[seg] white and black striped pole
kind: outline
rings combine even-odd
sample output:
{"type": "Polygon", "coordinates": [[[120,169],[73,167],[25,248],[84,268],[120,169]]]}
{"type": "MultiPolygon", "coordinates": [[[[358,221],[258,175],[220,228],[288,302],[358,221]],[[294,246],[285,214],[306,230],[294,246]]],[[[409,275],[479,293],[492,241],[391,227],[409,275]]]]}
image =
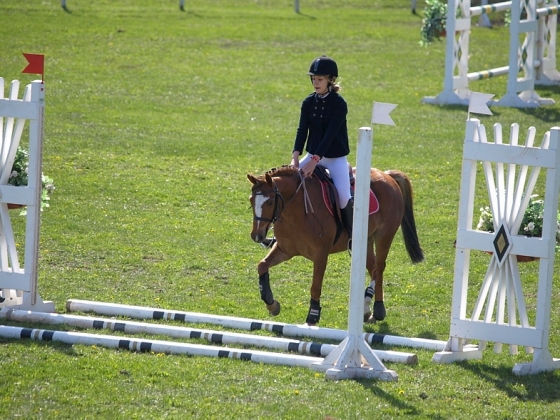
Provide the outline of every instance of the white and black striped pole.
{"type": "MultiPolygon", "coordinates": [[[[240,344],[296,353],[326,357],[337,345],[303,341],[279,337],[272,337],[223,331],[218,331],[203,329],[199,329],[169,325],[100,318],[68,314],[45,313],[11,309],[0,310],[0,317],[10,321],[37,323],[56,325],[67,325],[87,329],[103,329],[131,334],[149,334],[162,335],[173,338],[182,339],[203,339],[213,344],[220,345],[240,344]]],[[[379,358],[385,361],[408,364],[417,364],[417,355],[410,353],[392,351],[374,350],[379,358]]]]}
{"type": "Polygon", "coordinates": [[[233,348],[220,347],[176,342],[156,340],[136,339],[128,337],[122,337],[85,333],[57,331],[17,327],[0,325],[0,337],[15,339],[31,339],[41,341],[53,341],[71,344],[93,345],[113,348],[117,348],[139,352],[149,352],[171,354],[185,354],[193,356],[201,356],[225,358],[244,360],[253,362],[288,366],[309,367],[313,364],[319,363],[324,359],[317,357],[279,353],[233,348]]]}
{"type": "MultiPolygon", "coordinates": [[[[227,328],[231,328],[251,331],[262,330],[273,332],[288,337],[305,337],[322,340],[342,341],[347,335],[347,331],[313,326],[288,324],[284,323],[253,319],[193,312],[179,311],[120,304],[73,299],[69,299],[66,304],[66,311],[71,312],[90,312],[106,316],[124,316],[136,319],[173,320],[188,323],[198,323],[216,325],[227,328]]],[[[439,351],[443,350],[447,343],[446,341],[405,337],[373,333],[363,333],[363,338],[370,344],[380,344],[401,346],[439,351]]]]}

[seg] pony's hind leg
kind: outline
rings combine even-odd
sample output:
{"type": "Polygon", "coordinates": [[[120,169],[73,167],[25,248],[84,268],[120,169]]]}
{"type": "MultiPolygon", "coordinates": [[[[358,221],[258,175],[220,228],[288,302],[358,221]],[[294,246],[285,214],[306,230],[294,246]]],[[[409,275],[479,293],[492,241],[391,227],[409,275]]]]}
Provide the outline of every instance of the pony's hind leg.
{"type": "Polygon", "coordinates": [[[370,323],[375,323],[375,319],[372,315],[371,307],[372,301],[375,295],[375,263],[376,259],[373,250],[373,243],[371,239],[368,239],[366,261],[366,268],[370,279],[370,283],[365,291],[364,302],[364,315],[363,321],[370,323]]]}
{"type": "Polygon", "coordinates": [[[272,249],[263,260],[260,261],[258,265],[259,283],[260,295],[270,315],[277,316],[281,310],[279,302],[275,300],[270,286],[269,275],[269,268],[279,264],[291,258],[292,257],[280,250],[276,243],[272,249]]]}
{"type": "Polygon", "coordinates": [[[383,280],[383,275],[386,265],[386,260],[392,241],[392,237],[389,239],[380,239],[376,235],[375,246],[376,253],[372,252],[374,247],[370,248],[368,239],[368,250],[366,262],[366,267],[371,277],[370,285],[366,289],[364,301],[364,322],[374,323],[385,319],[386,315],[386,311],[384,303],[383,280]],[[373,297],[373,315],[369,307],[373,297]]]}

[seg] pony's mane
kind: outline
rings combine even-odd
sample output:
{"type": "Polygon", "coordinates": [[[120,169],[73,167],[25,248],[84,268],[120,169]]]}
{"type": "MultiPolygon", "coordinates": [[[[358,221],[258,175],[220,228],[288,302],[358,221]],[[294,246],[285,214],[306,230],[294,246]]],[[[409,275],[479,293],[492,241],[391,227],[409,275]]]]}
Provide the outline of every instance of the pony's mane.
{"type": "Polygon", "coordinates": [[[295,167],[290,165],[284,165],[280,167],[273,168],[266,172],[267,175],[268,173],[271,177],[278,176],[293,175],[298,173],[298,168],[295,167]]]}

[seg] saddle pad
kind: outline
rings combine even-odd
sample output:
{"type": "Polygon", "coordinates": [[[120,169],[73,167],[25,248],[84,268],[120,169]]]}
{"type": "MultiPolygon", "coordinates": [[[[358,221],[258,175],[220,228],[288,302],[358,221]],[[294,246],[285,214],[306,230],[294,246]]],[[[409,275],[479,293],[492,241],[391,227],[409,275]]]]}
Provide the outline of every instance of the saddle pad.
{"type": "MultiPolygon", "coordinates": [[[[330,214],[334,216],[332,204],[330,201],[328,191],[328,185],[324,182],[320,182],[321,184],[323,200],[330,214]]],[[[379,203],[377,198],[370,188],[369,201],[369,215],[376,213],[379,209],[379,203]]],[[[352,190],[353,192],[353,187],[352,190]]]]}

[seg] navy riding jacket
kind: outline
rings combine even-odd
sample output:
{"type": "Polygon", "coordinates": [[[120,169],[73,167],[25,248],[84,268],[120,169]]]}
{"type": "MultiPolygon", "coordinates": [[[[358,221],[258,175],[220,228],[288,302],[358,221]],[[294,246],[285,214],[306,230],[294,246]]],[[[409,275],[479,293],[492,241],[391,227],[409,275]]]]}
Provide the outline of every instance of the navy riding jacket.
{"type": "Polygon", "coordinates": [[[349,154],[349,146],[346,115],[348,111],[347,104],[343,98],[337,92],[331,91],[325,98],[321,99],[315,92],[306,97],[302,102],[300,119],[293,150],[302,153],[304,145],[307,152],[321,157],[334,158],[345,156],[349,154]]]}

